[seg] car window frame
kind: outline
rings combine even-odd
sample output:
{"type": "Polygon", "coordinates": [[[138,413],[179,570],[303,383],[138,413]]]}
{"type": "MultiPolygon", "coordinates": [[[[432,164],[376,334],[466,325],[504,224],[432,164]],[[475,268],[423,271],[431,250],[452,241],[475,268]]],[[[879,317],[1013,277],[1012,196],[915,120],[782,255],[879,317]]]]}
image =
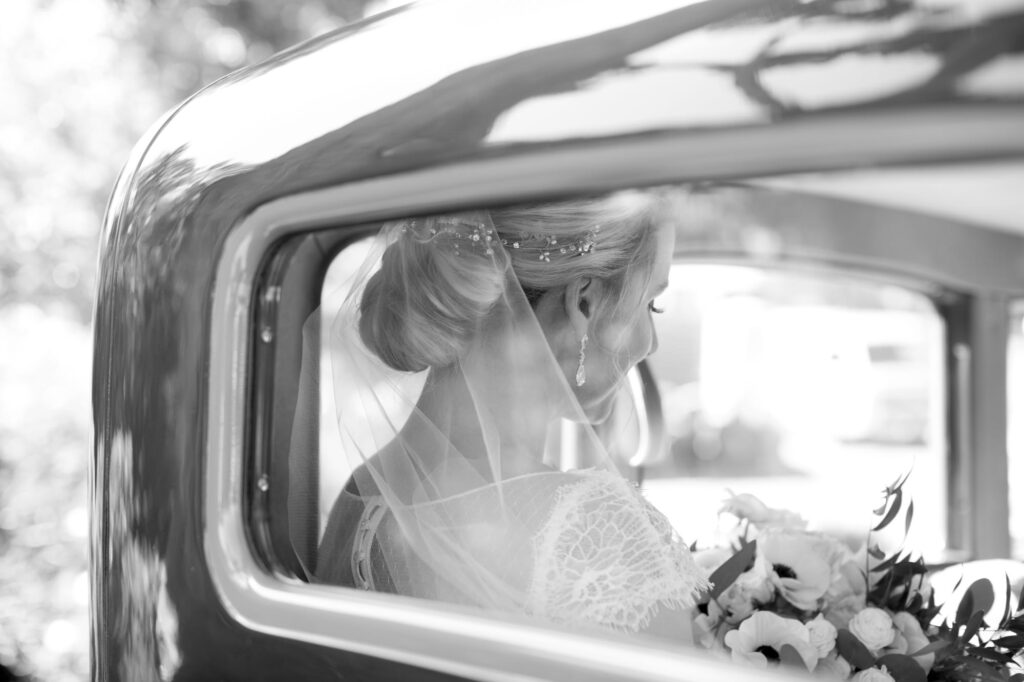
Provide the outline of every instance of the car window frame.
{"type": "MultiPolygon", "coordinates": [[[[257,561],[246,526],[246,446],[255,294],[260,268],[274,244],[291,235],[325,229],[356,229],[367,223],[425,213],[614,190],[618,188],[713,179],[731,179],[810,170],[840,169],[872,162],[888,164],[985,158],[1006,153],[1008,140],[1021,131],[1021,123],[996,109],[974,119],[952,110],[921,117],[852,115],[771,127],[710,132],[706,134],[651,135],[524,151],[488,159],[455,163],[271,199],[238,223],[228,236],[219,257],[212,300],[207,426],[205,447],[204,548],[210,574],[220,600],[234,619],[254,630],[479,679],[556,679],[585,670],[595,679],[678,679],[680,670],[699,680],[724,670],[717,661],[649,641],[575,633],[519,617],[496,618],[450,605],[310,584],[281,575],[257,561]],[[879,117],[900,143],[880,144],[879,117]]],[[[1024,134],[1021,143],[1016,153],[1024,155],[1024,134]]]]}

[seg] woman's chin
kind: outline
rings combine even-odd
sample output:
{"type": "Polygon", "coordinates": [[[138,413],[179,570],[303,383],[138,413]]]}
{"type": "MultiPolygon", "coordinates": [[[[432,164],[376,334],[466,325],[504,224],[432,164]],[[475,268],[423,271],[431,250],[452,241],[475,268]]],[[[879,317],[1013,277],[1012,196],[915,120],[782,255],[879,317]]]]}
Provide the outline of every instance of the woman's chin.
{"type": "Polygon", "coordinates": [[[586,406],[584,411],[590,424],[595,425],[601,424],[608,420],[612,413],[615,407],[614,392],[604,398],[586,406]]]}
{"type": "Polygon", "coordinates": [[[590,402],[586,402],[580,401],[575,409],[569,410],[568,413],[563,415],[564,418],[577,423],[595,425],[605,422],[611,415],[614,404],[614,401],[600,399],[590,402]]]}

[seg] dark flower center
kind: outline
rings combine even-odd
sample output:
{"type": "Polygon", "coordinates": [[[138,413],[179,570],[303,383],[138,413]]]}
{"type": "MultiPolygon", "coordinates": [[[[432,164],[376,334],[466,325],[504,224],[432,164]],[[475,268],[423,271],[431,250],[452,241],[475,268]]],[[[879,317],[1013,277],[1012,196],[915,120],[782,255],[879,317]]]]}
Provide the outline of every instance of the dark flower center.
{"type": "Polygon", "coordinates": [[[773,569],[780,578],[792,578],[794,579],[798,576],[792,568],[784,564],[776,563],[778,564],[773,564],[773,569]]]}
{"type": "Polygon", "coordinates": [[[763,645],[756,648],[755,651],[765,656],[769,663],[776,663],[780,661],[780,656],[776,649],[767,645],[763,645]]]}

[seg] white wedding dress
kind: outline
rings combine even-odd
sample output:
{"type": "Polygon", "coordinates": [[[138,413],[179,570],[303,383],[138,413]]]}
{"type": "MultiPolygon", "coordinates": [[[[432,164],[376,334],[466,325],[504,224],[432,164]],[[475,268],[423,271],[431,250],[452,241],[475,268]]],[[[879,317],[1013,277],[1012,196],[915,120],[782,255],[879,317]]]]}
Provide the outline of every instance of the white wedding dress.
{"type": "Polygon", "coordinates": [[[644,632],[660,611],[689,609],[708,582],[666,519],[618,474],[597,469],[563,473],[530,474],[503,481],[500,492],[495,486],[431,503],[440,518],[474,519],[439,538],[459,561],[439,547],[424,560],[422,547],[413,548],[379,496],[359,499],[345,492],[333,509],[320,551],[318,577],[325,582],[458,603],[486,601],[475,605],[523,613],[575,628],[603,627],[623,632],[644,632]],[[466,580],[486,574],[489,584],[467,587],[466,580]],[[353,523],[354,511],[362,507],[358,522],[353,523]],[[467,569],[450,575],[455,565],[467,569]]]}

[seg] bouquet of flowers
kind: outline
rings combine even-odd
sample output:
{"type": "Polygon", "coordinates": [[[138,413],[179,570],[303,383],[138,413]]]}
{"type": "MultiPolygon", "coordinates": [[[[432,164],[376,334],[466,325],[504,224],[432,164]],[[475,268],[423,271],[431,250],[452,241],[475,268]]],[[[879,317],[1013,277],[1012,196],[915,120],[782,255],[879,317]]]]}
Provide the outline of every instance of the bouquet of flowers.
{"type": "MultiPolygon", "coordinates": [[[[722,508],[741,519],[731,546],[695,551],[696,560],[707,571],[713,587],[700,606],[694,627],[697,644],[740,663],[762,667],[781,663],[822,676],[861,682],[951,680],[1024,682],[1024,593],[1016,603],[1007,577],[1005,603],[999,605],[998,623],[985,623],[986,614],[996,606],[993,585],[987,578],[976,581],[966,589],[952,619],[939,616],[947,611],[935,604],[924,561],[900,550],[888,554],[871,542],[855,553],[835,537],[806,530],[806,521],[790,511],[771,509],[751,495],[733,496],[722,508]]],[[[913,502],[904,507],[903,477],[885,489],[885,502],[873,512],[881,518],[871,531],[881,531],[903,515],[904,538],[913,518],[913,502]]]]}

